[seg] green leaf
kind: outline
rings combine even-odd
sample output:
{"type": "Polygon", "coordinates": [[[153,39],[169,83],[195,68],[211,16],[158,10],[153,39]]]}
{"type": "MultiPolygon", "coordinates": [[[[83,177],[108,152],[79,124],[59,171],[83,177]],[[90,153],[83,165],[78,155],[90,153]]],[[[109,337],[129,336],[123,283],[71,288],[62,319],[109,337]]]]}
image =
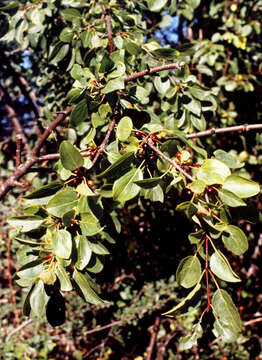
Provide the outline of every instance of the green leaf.
{"type": "Polygon", "coordinates": [[[90,265],[89,263],[87,268],[86,266],[86,270],[90,271],[89,272],[97,274],[98,273],[102,271],[103,269],[103,265],[101,261],[98,256],[94,256],[91,258],[90,265]]]}
{"type": "Polygon", "coordinates": [[[222,240],[224,243],[227,249],[234,253],[236,255],[242,255],[248,248],[248,242],[247,238],[245,234],[241,229],[236,226],[232,225],[226,225],[223,230],[222,240]]]}
{"type": "Polygon", "coordinates": [[[200,282],[199,284],[198,282],[197,284],[191,292],[178,304],[170,310],[169,311],[162,314],[162,315],[171,316],[172,316],[173,313],[185,305],[187,301],[191,300],[194,296],[201,288],[200,282]]]}
{"type": "Polygon", "coordinates": [[[61,11],[62,18],[63,17],[66,21],[68,21],[72,22],[75,18],[80,18],[81,16],[81,12],[80,14],[79,10],[72,8],[67,8],[61,11]]]}
{"type": "Polygon", "coordinates": [[[55,216],[57,217],[61,217],[66,213],[74,208],[77,204],[78,200],[76,192],[72,189],[68,187],[55,195],[50,199],[47,205],[47,210],[50,214],[55,216]]]}
{"type": "Polygon", "coordinates": [[[53,195],[54,194],[63,187],[63,184],[59,181],[53,181],[48,184],[40,187],[27,195],[23,196],[23,199],[36,199],[53,195]]]}
{"type": "Polygon", "coordinates": [[[166,4],[168,0],[147,0],[147,4],[150,11],[155,12],[159,12],[166,4]]]}
{"type": "Polygon", "coordinates": [[[235,169],[240,168],[244,166],[244,163],[241,163],[238,159],[238,158],[227,152],[223,150],[219,149],[214,152],[215,157],[219,160],[226,164],[229,168],[235,169]]]}
{"type": "Polygon", "coordinates": [[[230,328],[237,335],[239,334],[242,328],[242,325],[240,317],[236,307],[233,302],[230,296],[226,291],[222,289],[217,289],[212,298],[211,304],[212,304],[215,315],[219,320],[222,326],[224,326],[230,328]]]}
{"type": "Polygon", "coordinates": [[[7,221],[8,222],[10,226],[17,228],[20,232],[28,232],[37,229],[43,224],[44,220],[39,216],[33,216],[21,215],[23,216],[19,216],[8,218],[7,221]]]}
{"type": "Polygon", "coordinates": [[[100,242],[99,241],[95,242],[88,241],[90,247],[93,253],[94,252],[95,254],[102,255],[108,255],[109,253],[108,249],[100,242]]]}
{"type": "Polygon", "coordinates": [[[231,173],[229,168],[222,162],[216,159],[207,159],[199,169],[197,173],[197,177],[199,180],[203,180],[207,185],[219,184],[223,184],[226,179],[230,174],[231,173]]]}
{"type": "Polygon", "coordinates": [[[201,114],[201,103],[199,101],[192,99],[191,100],[191,101],[185,104],[184,102],[183,107],[195,115],[199,117],[201,114]]]}
{"type": "Polygon", "coordinates": [[[17,277],[18,276],[21,278],[23,278],[35,280],[40,274],[45,269],[41,261],[37,260],[34,260],[22,266],[17,273],[17,277]]]}
{"type": "Polygon", "coordinates": [[[59,36],[59,39],[64,42],[68,43],[72,41],[74,34],[71,28],[67,27],[65,28],[61,31],[61,32],[59,36]]]}
{"type": "Polygon", "coordinates": [[[72,249],[72,241],[71,234],[66,230],[61,229],[63,230],[58,230],[55,234],[52,240],[52,246],[55,254],[61,258],[63,259],[67,259],[70,257],[72,249]]]}
{"type": "Polygon", "coordinates": [[[237,282],[241,281],[239,277],[235,274],[230,265],[228,261],[221,251],[217,250],[211,255],[210,260],[210,268],[213,273],[221,279],[228,282],[237,282]]]}
{"type": "Polygon", "coordinates": [[[77,286],[81,292],[85,300],[90,303],[96,305],[98,305],[105,302],[95,293],[95,292],[91,287],[88,280],[87,279],[83,274],[79,272],[75,269],[73,274],[73,278],[77,286]]]}
{"type": "Polygon", "coordinates": [[[4,11],[14,9],[19,8],[20,4],[20,2],[16,1],[12,2],[11,2],[5,6],[1,7],[0,6],[0,11],[4,11]]]}
{"type": "Polygon", "coordinates": [[[35,286],[30,296],[30,302],[31,308],[36,316],[40,318],[44,313],[46,301],[46,295],[43,281],[39,280],[37,284],[35,286]]]}
{"type": "Polygon", "coordinates": [[[77,248],[77,252],[78,256],[77,261],[75,265],[77,269],[82,270],[86,267],[89,262],[91,258],[92,252],[92,248],[91,250],[90,244],[86,237],[86,236],[82,236],[84,235],[78,237],[79,240],[77,248]]]}
{"type": "Polygon", "coordinates": [[[58,263],[56,265],[55,271],[60,283],[60,287],[61,291],[71,291],[72,289],[72,285],[69,277],[66,271],[62,265],[58,263]]]}
{"type": "Polygon", "coordinates": [[[54,284],[56,280],[56,276],[55,272],[53,268],[49,268],[45,270],[39,275],[39,279],[43,281],[44,284],[50,285],[54,284]]]}
{"type": "Polygon", "coordinates": [[[259,184],[251,180],[241,177],[237,175],[234,174],[227,177],[225,182],[222,188],[226,190],[230,191],[240,198],[246,198],[251,197],[259,193],[260,192],[260,188],[259,184]]]}
{"type": "Polygon", "coordinates": [[[246,205],[246,203],[240,198],[230,191],[223,189],[219,190],[218,191],[218,195],[222,201],[222,202],[231,207],[247,206],[246,205]]]}
{"type": "Polygon", "coordinates": [[[144,189],[142,195],[146,199],[148,199],[153,202],[158,202],[158,201],[163,203],[164,201],[164,194],[161,186],[159,184],[153,188],[148,189],[144,189]]]}
{"type": "Polygon", "coordinates": [[[125,116],[118,123],[116,132],[117,136],[120,141],[124,141],[128,139],[131,134],[133,128],[133,124],[131,118],[125,116]]]}
{"type": "Polygon", "coordinates": [[[85,182],[83,182],[77,186],[76,191],[78,193],[85,196],[97,196],[97,194],[95,194],[85,182]]]}
{"type": "Polygon", "coordinates": [[[88,105],[86,99],[82,99],[79,103],[74,106],[74,108],[71,113],[70,118],[70,123],[72,126],[76,126],[82,123],[87,119],[88,115],[88,105]]]}
{"type": "Polygon", "coordinates": [[[199,259],[195,256],[188,256],[181,260],[181,261],[178,266],[176,273],[176,278],[178,283],[183,286],[183,287],[188,288],[192,287],[197,284],[201,276],[201,265],[199,259]]]}
{"type": "Polygon", "coordinates": [[[64,58],[67,54],[69,50],[69,44],[65,44],[61,46],[60,47],[60,43],[59,45],[59,49],[56,53],[54,57],[54,55],[56,48],[53,52],[50,57],[51,61],[49,59],[49,63],[55,65],[59,63],[60,61],[64,59],[64,58]]]}
{"type": "Polygon", "coordinates": [[[162,95],[164,95],[166,93],[170,86],[170,80],[168,79],[165,81],[163,83],[160,76],[157,77],[155,77],[154,81],[154,85],[157,91],[162,95]]]}
{"type": "Polygon", "coordinates": [[[68,141],[64,140],[61,144],[59,148],[59,151],[62,164],[65,169],[72,171],[79,168],[84,165],[84,160],[77,148],[68,141]]]}
{"type": "Polygon", "coordinates": [[[144,189],[149,189],[153,188],[157,186],[161,180],[161,177],[153,177],[155,178],[151,178],[140,180],[134,181],[134,183],[138,185],[140,187],[144,189]]]}
{"type": "Polygon", "coordinates": [[[141,169],[135,169],[135,168],[131,170],[114,182],[113,189],[113,196],[114,200],[116,200],[120,202],[124,202],[129,200],[133,198],[139,193],[140,189],[140,187],[134,183],[134,181],[143,179],[143,174],[141,169]]]}
{"type": "Polygon", "coordinates": [[[204,192],[206,185],[206,183],[204,181],[200,180],[196,180],[192,182],[190,186],[191,191],[195,193],[200,194],[204,192]]]}
{"type": "Polygon", "coordinates": [[[114,66],[114,62],[110,59],[111,58],[107,56],[109,55],[104,55],[102,59],[101,64],[99,70],[100,73],[104,73],[110,71],[113,67],[114,66]]]}
{"type": "Polygon", "coordinates": [[[107,177],[112,177],[110,176],[115,175],[120,172],[119,171],[127,168],[133,160],[134,158],[134,152],[128,152],[123,155],[116,161],[111,165],[104,171],[96,176],[99,178],[104,176],[107,177]]]}
{"type": "Polygon", "coordinates": [[[101,92],[104,94],[107,94],[115,91],[120,90],[125,88],[124,80],[121,78],[117,78],[115,79],[109,80],[105,87],[101,92]]]}
{"type": "Polygon", "coordinates": [[[189,334],[182,337],[179,340],[178,350],[180,351],[184,351],[189,349],[197,345],[197,341],[201,336],[202,338],[203,331],[201,326],[199,323],[194,326],[194,330],[192,334],[189,334]]]}
{"type": "Polygon", "coordinates": [[[220,321],[217,317],[216,320],[214,323],[214,327],[213,332],[216,337],[221,337],[221,339],[222,341],[227,343],[230,342],[234,342],[238,340],[239,334],[234,333],[232,329],[228,326],[226,326],[220,322],[220,321]]]}

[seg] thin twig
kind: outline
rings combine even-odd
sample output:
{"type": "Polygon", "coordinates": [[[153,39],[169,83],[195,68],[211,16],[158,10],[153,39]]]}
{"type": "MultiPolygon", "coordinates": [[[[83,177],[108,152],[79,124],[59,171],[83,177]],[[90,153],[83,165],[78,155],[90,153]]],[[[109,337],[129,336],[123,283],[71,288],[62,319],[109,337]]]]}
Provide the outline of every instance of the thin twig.
{"type": "Polygon", "coordinates": [[[22,139],[21,134],[16,134],[16,169],[18,168],[21,162],[21,143],[22,139]]]}
{"type": "Polygon", "coordinates": [[[180,166],[171,159],[157,148],[152,144],[148,142],[147,141],[148,146],[156,153],[161,157],[167,161],[180,172],[189,180],[192,181],[194,181],[194,178],[183,170],[180,166]]]}
{"type": "MultiPolygon", "coordinates": [[[[262,128],[262,123],[258,124],[253,124],[249,125],[247,124],[234,126],[223,128],[213,128],[203,131],[191,134],[189,134],[186,136],[188,139],[204,137],[213,135],[214,134],[221,134],[229,132],[234,132],[239,131],[246,132],[252,130],[261,130],[262,128]]],[[[171,137],[173,138],[168,138],[170,139],[177,138],[175,137],[171,137]]]]}
{"type": "Polygon", "coordinates": [[[146,76],[147,75],[151,75],[151,74],[166,70],[170,70],[175,69],[181,70],[181,69],[185,64],[185,62],[175,62],[177,63],[172,63],[160,66],[159,66],[136,73],[132,74],[133,75],[128,76],[123,79],[125,83],[126,83],[135,79],[146,76]]]}
{"type": "Polygon", "coordinates": [[[10,292],[11,296],[11,300],[13,304],[14,310],[15,323],[18,325],[19,325],[19,318],[16,304],[15,293],[13,287],[11,269],[11,258],[10,254],[11,244],[11,237],[9,237],[7,243],[7,274],[10,292]]]}
{"type": "Polygon", "coordinates": [[[19,326],[11,331],[7,336],[6,339],[7,342],[9,338],[16,333],[20,331],[20,330],[28,325],[33,322],[33,319],[28,319],[19,326]]]}
{"type": "Polygon", "coordinates": [[[110,124],[105,137],[101,145],[100,145],[92,162],[92,165],[93,167],[96,162],[101,153],[103,152],[106,145],[109,139],[111,133],[114,127],[115,123],[115,119],[112,119],[111,124],[110,124]]]}
{"type": "Polygon", "coordinates": [[[5,106],[8,116],[10,119],[14,128],[15,132],[20,135],[24,145],[25,149],[27,152],[31,152],[31,149],[28,143],[28,141],[23,129],[18,118],[17,117],[15,112],[12,106],[11,107],[12,102],[10,97],[8,93],[4,87],[0,84],[1,95],[3,96],[5,102],[5,106]]]}
{"type": "Polygon", "coordinates": [[[153,352],[153,351],[157,337],[157,334],[160,323],[160,317],[156,317],[156,318],[155,322],[153,326],[150,330],[151,330],[151,336],[149,345],[147,349],[147,360],[151,360],[153,352]]]}
{"type": "Polygon", "coordinates": [[[255,323],[262,322],[262,317],[258,317],[260,318],[256,318],[245,322],[244,325],[245,326],[249,326],[255,323]]]}
{"type": "Polygon", "coordinates": [[[118,320],[116,321],[115,321],[111,323],[106,325],[99,328],[96,328],[85,332],[84,334],[85,336],[88,335],[98,332],[105,330],[114,326],[121,325],[119,324],[123,323],[123,320],[118,320]]]}

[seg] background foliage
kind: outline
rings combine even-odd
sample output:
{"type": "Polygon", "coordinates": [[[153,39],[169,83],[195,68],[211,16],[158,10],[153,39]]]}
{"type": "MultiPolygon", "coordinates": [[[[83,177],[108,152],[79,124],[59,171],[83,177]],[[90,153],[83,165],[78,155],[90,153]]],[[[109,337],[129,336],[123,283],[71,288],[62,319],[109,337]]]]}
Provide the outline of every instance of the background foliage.
{"type": "Polygon", "coordinates": [[[261,358],[261,297],[260,280],[261,245],[260,222],[261,201],[258,185],[250,179],[260,182],[262,136],[248,125],[260,123],[261,114],[261,21],[262,1],[166,1],[43,1],[4,2],[0,12],[1,32],[1,154],[2,211],[1,220],[1,329],[2,335],[1,350],[5,359],[158,359],[261,358]],[[242,124],[242,132],[208,131],[205,137],[194,137],[196,132],[242,124]],[[210,277],[206,284],[203,270],[208,274],[206,260],[211,271],[220,281],[223,290],[217,290],[210,277]],[[180,303],[174,318],[161,315],[180,303]],[[214,331],[209,299],[211,299],[216,322],[214,331]],[[33,316],[33,322],[27,321],[21,313],[33,316]],[[217,239],[221,232],[226,249],[217,239]],[[164,65],[171,66],[159,71],[151,70],[164,65]],[[190,292],[190,302],[182,301],[190,292]],[[191,176],[198,179],[189,186],[191,176]],[[73,286],[80,296],[70,292],[73,286]],[[163,155],[173,162],[172,168],[163,155]],[[20,323],[25,326],[14,332],[20,323]],[[201,275],[202,291],[198,289],[201,275]],[[16,281],[12,287],[11,274],[16,281]]]}

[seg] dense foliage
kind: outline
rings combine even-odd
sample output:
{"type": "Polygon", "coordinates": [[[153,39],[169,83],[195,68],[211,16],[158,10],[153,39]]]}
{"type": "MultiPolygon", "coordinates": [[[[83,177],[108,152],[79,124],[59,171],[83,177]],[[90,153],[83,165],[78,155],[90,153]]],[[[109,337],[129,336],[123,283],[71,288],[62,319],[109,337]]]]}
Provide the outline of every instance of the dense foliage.
{"type": "MultiPolygon", "coordinates": [[[[203,336],[211,338],[212,343],[230,347],[248,340],[242,335],[243,325],[238,308],[237,287],[245,273],[241,268],[249,247],[248,238],[244,231],[259,221],[259,203],[262,136],[255,131],[260,130],[261,104],[258,100],[261,89],[261,21],[262,1],[202,1],[198,0],[90,1],[43,0],[8,2],[0,9],[2,61],[0,65],[1,81],[2,146],[1,151],[2,179],[0,194],[3,199],[2,236],[7,244],[8,270],[10,274],[10,241],[19,265],[14,275],[15,283],[23,288],[23,315],[46,320],[54,327],[65,323],[66,312],[74,312],[77,321],[82,313],[83,300],[90,304],[92,321],[83,318],[83,327],[95,326],[98,319],[105,317],[116,325],[129,324],[125,334],[109,333],[129,349],[129,335],[137,327],[149,326],[148,319],[156,314],[147,351],[148,360],[159,337],[156,359],[176,359],[176,350],[197,352],[195,347],[203,336]],[[173,346],[170,340],[178,334],[180,340],[173,346]]],[[[98,347],[104,359],[125,356],[132,358],[146,350],[142,340],[138,350],[118,353],[106,338],[98,347]]],[[[81,341],[72,357],[78,359],[89,355],[89,351],[82,351],[81,341]]],[[[54,347],[44,340],[43,358],[54,347]]],[[[239,344],[238,351],[247,356],[239,344]]]]}

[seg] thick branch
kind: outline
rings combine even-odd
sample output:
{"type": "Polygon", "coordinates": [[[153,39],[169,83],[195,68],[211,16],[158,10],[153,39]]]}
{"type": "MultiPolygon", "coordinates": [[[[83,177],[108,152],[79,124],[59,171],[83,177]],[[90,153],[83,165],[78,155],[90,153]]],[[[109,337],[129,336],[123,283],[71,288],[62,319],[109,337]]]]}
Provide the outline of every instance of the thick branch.
{"type": "Polygon", "coordinates": [[[149,143],[147,143],[150,148],[161,157],[167,161],[180,172],[189,180],[192,181],[194,181],[194,178],[183,170],[180,166],[171,159],[157,148],[152,144],[148,142],[149,143]]]}
{"type": "Polygon", "coordinates": [[[73,107],[72,105],[70,108],[66,109],[64,113],[57,117],[51,124],[44,132],[40,138],[39,142],[37,144],[34,149],[33,149],[30,157],[24,164],[20,165],[13,175],[0,187],[0,199],[11,189],[14,184],[15,181],[19,180],[19,178],[26,174],[31,167],[36,163],[42,160],[46,160],[47,159],[42,159],[36,156],[40,150],[44,142],[48,137],[52,130],[54,130],[56,126],[64,120],[68,114],[72,111],[73,107]]]}
{"type": "Polygon", "coordinates": [[[175,62],[177,63],[172,63],[156,67],[139,72],[126,77],[123,79],[125,83],[126,83],[133,80],[138,78],[143,77],[146,75],[150,75],[154,73],[166,70],[170,70],[175,69],[181,70],[181,69],[185,64],[185,62],[175,62]]]}

